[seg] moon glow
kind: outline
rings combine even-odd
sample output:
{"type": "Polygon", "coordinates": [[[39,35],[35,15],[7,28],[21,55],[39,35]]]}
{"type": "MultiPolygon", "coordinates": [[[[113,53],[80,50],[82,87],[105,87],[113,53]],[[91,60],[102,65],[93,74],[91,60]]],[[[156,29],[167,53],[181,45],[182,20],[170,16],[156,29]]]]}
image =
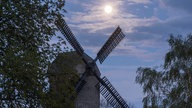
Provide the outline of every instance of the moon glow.
{"type": "Polygon", "coordinates": [[[108,5],[106,5],[104,9],[105,11],[105,13],[110,14],[111,13],[113,9],[112,10],[112,6],[108,5]]]}

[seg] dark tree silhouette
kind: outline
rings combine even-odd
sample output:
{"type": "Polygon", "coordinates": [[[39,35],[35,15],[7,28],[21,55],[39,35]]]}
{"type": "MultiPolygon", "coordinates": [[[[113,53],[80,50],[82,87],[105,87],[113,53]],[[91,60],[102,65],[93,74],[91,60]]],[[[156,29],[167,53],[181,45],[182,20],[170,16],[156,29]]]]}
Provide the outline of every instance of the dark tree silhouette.
{"type": "Polygon", "coordinates": [[[143,88],[143,92],[147,95],[143,98],[144,107],[146,108],[151,107],[155,108],[156,107],[185,108],[189,108],[192,107],[192,36],[190,33],[187,37],[183,38],[180,36],[175,37],[171,35],[169,40],[168,41],[170,48],[168,52],[166,53],[165,58],[164,64],[161,69],[145,68],[138,68],[137,73],[136,82],[140,84],[143,88]],[[157,71],[160,70],[162,71],[157,71]]]}
{"type": "Polygon", "coordinates": [[[65,12],[64,7],[65,0],[5,0],[1,0],[0,7],[0,107],[18,108],[23,107],[42,107],[42,105],[46,100],[46,93],[48,90],[48,82],[46,81],[47,75],[47,68],[53,58],[62,50],[60,46],[62,45],[65,46],[65,44],[62,38],[55,35],[56,28],[54,25],[54,21],[57,15],[65,12]],[[50,41],[53,37],[59,41],[56,43],[50,44],[50,41]]]}

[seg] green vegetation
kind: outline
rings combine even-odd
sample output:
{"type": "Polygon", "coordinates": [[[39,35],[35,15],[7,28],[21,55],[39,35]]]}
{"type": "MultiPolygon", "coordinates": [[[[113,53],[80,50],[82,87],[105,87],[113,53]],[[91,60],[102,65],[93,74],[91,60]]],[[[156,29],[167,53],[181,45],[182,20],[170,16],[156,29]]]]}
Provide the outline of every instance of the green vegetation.
{"type": "Polygon", "coordinates": [[[168,41],[170,48],[168,52],[166,54],[164,64],[160,72],[160,69],[146,68],[138,68],[137,73],[136,82],[140,84],[143,88],[143,92],[145,93],[145,97],[143,98],[144,108],[154,108],[161,107],[166,108],[164,107],[177,108],[191,108],[192,106],[192,35],[190,34],[185,38],[180,37],[182,36],[175,37],[170,35],[170,39],[168,41]]]}
{"type": "MultiPolygon", "coordinates": [[[[54,21],[57,15],[65,12],[64,7],[65,0],[5,0],[1,0],[0,9],[0,107],[3,108],[5,107],[10,108],[30,108],[46,106],[46,107],[53,107],[49,104],[51,106],[47,106],[49,102],[50,103],[54,103],[56,97],[48,97],[50,94],[48,80],[47,82],[48,77],[47,70],[50,63],[61,51],[66,50],[65,43],[61,37],[56,36],[55,32],[58,31],[54,25],[54,21]],[[50,44],[50,42],[53,38],[59,41],[50,44]],[[61,46],[65,48],[63,50],[61,46]]],[[[73,82],[66,82],[66,84],[75,83],[73,82]]],[[[70,91],[65,87],[66,92],[70,91]]]]}

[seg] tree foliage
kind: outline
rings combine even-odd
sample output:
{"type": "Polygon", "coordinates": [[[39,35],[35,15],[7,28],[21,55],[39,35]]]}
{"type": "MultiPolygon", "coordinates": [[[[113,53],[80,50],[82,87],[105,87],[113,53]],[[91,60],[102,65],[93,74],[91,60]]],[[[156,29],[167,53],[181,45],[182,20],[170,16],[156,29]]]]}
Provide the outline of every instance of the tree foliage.
{"type": "Polygon", "coordinates": [[[188,36],[184,38],[180,36],[175,37],[171,35],[169,40],[168,41],[170,48],[168,52],[166,53],[165,58],[164,64],[161,69],[147,68],[141,68],[143,67],[138,68],[137,73],[136,82],[140,84],[143,88],[143,92],[147,95],[143,98],[144,107],[146,108],[150,107],[154,108],[157,107],[184,108],[188,108],[192,107],[192,36],[190,33],[188,36]]]}
{"type": "Polygon", "coordinates": [[[2,0],[0,4],[0,107],[20,108],[21,107],[41,107],[41,104],[46,100],[47,84],[46,78],[47,68],[51,60],[62,50],[60,46],[65,44],[64,43],[63,39],[55,34],[56,30],[57,30],[54,25],[54,21],[57,15],[66,12],[63,8],[65,0],[2,0]],[[59,41],[56,43],[50,44],[50,41],[53,37],[59,41]]]}

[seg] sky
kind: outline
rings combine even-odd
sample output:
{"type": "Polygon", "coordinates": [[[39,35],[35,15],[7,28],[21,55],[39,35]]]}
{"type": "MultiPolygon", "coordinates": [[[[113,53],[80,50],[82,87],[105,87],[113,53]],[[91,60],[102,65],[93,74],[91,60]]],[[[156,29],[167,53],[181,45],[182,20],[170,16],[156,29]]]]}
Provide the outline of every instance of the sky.
{"type": "Polygon", "coordinates": [[[138,84],[135,83],[136,72],[138,67],[154,67],[162,65],[164,61],[164,57],[169,48],[167,41],[169,38],[170,34],[176,35],[181,35],[185,36],[192,31],[192,0],[66,0],[65,8],[68,13],[64,13],[65,17],[64,18],[79,42],[84,49],[87,54],[94,58],[95,58],[97,53],[116,28],[117,26],[121,27],[123,32],[126,36],[121,42],[106,59],[103,64],[97,63],[101,73],[101,76],[106,76],[119,93],[127,102],[132,104],[137,108],[142,107],[142,98],[144,95],[142,91],[142,87],[138,84]],[[112,12],[108,14],[104,11],[104,7],[109,4],[112,8],[112,12]]]}

